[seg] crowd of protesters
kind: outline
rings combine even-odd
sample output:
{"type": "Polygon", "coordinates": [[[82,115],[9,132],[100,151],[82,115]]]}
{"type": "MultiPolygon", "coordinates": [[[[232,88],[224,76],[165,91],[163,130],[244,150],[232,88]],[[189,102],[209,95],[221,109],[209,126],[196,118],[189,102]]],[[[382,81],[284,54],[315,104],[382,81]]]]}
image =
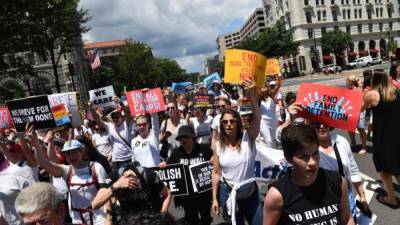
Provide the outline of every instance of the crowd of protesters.
{"type": "MultiPolygon", "coordinates": [[[[92,225],[115,224],[176,224],[175,219],[167,212],[173,199],[175,207],[182,207],[185,215],[182,224],[209,225],[212,221],[212,213],[236,224],[266,225],[279,224],[356,224],[356,207],[364,213],[370,212],[359,170],[352,152],[356,143],[356,131],[349,132],[350,142],[335,132],[335,128],[323,123],[301,118],[301,112],[305,110],[296,99],[296,94],[290,91],[284,95],[280,92],[281,77],[266,80],[263,88],[258,88],[252,78],[246,79],[241,85],[227,86],[215,80],[210,87],[199,85],[184,94],[174,93],[169,87],[163,90],[166,107],[165,112],[132,116],[127,106],[119,98],[115,98],[118,107],[107,114],[96,108],[89,101],[82,112],[85,122],[81,127],[70,127],[63,130],[39,130],[31,123],[27,123],[25,133],[7,129],[0,133],[0,224],[85,224],[92,225]],[[183,164],[189,181],[189,166],[209,161],[213,165],[211,190],[200,193],[194,192],[192,183],[188,182],[188,195],[173,197],[169,189],[151,168],[157,167],[164,168],[171,164],[183,164]],[[254,171],[256,154],[259,146],[282,149],[285,159],[292,166],[280,179],[271,183],[264,199],[260,199],[254,171]],[[195,108],[192,93],[208,94],[216,100],[212,108],[195,108]],[[251,119],[244,121],[243,107],[246,100],[251,105],[251,119]],[[256,143],[264,142],[263,146],[256,143]]],[[[348,77],[346,84],[348,89],[363,92],[364,98],[357,130],[361,141],[360,155],[367,152],[367,139],[371,137],[373,144],[373,163],[382,180],[385,193],[377,196],[378,202],[395,209],[400,207],[400,202],[394,191],[392,177],[400,184],[400,139],[398,135],[400,131],[400,82],[398,78],[400,66],[392,63],[389,75],[381,71],[365,71],[363,80],[353,76],[348,77]]]]}

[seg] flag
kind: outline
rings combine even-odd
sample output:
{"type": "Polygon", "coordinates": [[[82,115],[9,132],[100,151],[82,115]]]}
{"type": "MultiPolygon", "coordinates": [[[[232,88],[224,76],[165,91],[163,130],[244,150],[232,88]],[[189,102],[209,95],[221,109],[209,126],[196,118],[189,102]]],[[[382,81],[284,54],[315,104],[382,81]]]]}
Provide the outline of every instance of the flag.
{"type": "Polygon", "coordinates": [[[98,53],[97,54],[97,49],[92,49],[94,50],[89,50],[87,54],[88,54],[88,59],[91,66],[91,69],[94,71],[100,67],[101,65],[100,57],[98,53]]]}

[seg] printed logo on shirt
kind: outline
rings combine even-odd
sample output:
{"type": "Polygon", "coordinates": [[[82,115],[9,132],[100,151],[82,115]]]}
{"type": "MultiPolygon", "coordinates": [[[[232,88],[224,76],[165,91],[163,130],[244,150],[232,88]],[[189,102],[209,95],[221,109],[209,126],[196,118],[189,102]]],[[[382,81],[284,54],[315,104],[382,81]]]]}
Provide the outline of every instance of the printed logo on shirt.
{"type": "Polygon", "coordinates": [[[182,158],[180,159],[180,163],[184,165],[195,165],[201,163],[205,161],[204,158],[204,157],[199,156],[201,157],[191,158],[192,159],[182,158]]]}
{"type": "Polygon", "coordinates": [[[338,224],[338,220],[337,219],[333,214],[337,214],[338,216],[339,207],[338,209],[338,204],[333,204],[331,205],[325,206],[320,208],[314,209],[307,211],[288,215],[289,219],[294,222],[298,222],[302,224],[329,225],[334,225],[338,224]],[[329,218],[324,219],[321,217],[326,217],[329,216],[329,218]]]}

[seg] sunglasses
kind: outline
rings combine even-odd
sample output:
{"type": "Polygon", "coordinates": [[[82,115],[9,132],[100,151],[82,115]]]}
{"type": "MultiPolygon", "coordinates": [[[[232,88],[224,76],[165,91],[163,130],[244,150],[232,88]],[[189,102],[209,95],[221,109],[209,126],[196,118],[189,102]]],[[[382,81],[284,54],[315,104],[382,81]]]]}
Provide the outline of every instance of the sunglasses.
{"type": "Polygon", "coordinates": [[[141,123],[136,125],[138,126],[136,127],[142,127],[147,125],[147,123],[141,123]]]}
{"type": "Polygon", "coordinates": [[[173,107],[167,107],[168,112],[170,110],[175,110],[177,108],[173,107]]]}
{"type": "Polygon", "coordinates": [[[225,108],[227,106],[225,105],[218,105],[218,108],[225,108]]]}
{"type": "Polygon", "coordinates": [[[315,129],[320,129],[320,128],[322,124],[324,128],[328,128],[329,127],[321,123],[312,123],[311,126],[315,129]]]}
{"type": "Polygon", "coordinates": [[[232,119],[230,120],[222,120],[223,125],[226,125],[230,123],[231,124],[236,124],[237,120],[236,119],[232,119]]]}

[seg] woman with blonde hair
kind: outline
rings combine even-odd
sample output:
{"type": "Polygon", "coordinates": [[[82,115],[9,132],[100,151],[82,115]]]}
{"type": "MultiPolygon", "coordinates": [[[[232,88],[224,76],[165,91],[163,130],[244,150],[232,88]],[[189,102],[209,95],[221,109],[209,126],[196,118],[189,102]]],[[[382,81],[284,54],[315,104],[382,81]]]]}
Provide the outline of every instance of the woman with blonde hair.
{"type": "Polygon", "coordinates": [[[363,109],[367,108],[371,108],[373,113],[373,146],[374,144],[373,161],[376,169],[379,173],[387,195],[377,194],[377,200],[381,203],[393,208],[400,208],[400,201],[396,196],[394,192],[393,185],[392,176],[395,176],[399,185],[400,183],[400,151],[397,150],[400,148],[400,139],[398,135],[400,132],[400,121],[399,117],[400,113],[400,91],[398,90],[389,82],[388,77],[385,72],[374,72],[371,78],[371,90],[364,95],[364,102],[363,109]]]}
{"type": "MultiPolygon", "coordinates": [[[[366,120],[365,118],[366,112],[364,109],[360,114],[357,129],[359,133],[362,146],[360,150],[357,153],[362,154],[366,153],[366,141],[367,137],[365,129],[366,127],[366,120]]],[[[346,80],[346,85],[348,89],[362,91],[362,84],[360,83],[360,79],[359,79],[354,75],[350,75],[346,80]]],[[[356,145],[355,132],[353,131],[348,131],[349,134],[352,148],[356,145]]]]}

